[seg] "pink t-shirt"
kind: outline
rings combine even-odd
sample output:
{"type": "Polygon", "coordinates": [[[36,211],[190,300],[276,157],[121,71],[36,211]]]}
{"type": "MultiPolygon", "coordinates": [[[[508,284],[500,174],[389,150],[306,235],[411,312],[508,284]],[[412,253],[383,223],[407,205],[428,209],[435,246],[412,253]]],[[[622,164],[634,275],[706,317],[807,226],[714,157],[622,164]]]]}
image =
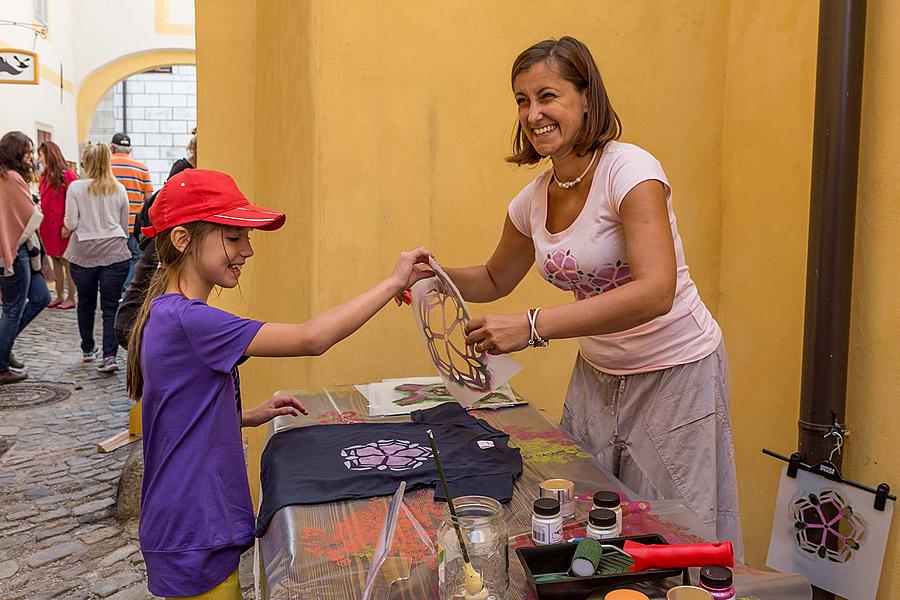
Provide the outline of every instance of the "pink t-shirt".
{"type": "Polygon", "coordinates": [[[660,164],[651,154],[634,145],[610,141],[600,156],[585,206],[572,224],[562,232],[550,233],[546,228],[548,186],[551,180],[551,171],[544,172],[521,191],[509,204],[509,218],[519,231],[533,240],[537,267],[542,276],[558,288],[573,292],[578,301],[632,282],[620,212],[620,206],[626,194],[638,184],[647,180],[658,180],[664,184],[669,218],[675,247],[677,274],[675,299],[670,312],[641,325],[621,332],[579,338],[581,355],[601,371],[615,375],[624,375],[658,370],[696,361],[710,355],[721,342],[721,330],[700,298],[685,261],[683,248],[672,206],[671,188],[660,164]]]}

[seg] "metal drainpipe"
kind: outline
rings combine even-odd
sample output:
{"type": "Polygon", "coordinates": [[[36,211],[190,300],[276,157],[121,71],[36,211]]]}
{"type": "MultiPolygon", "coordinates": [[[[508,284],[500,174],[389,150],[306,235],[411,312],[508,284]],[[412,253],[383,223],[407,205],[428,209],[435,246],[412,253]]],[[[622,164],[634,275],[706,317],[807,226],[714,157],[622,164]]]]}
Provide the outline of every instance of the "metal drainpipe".
{"type": "Polygon", "coordinates": [[[122,133],[128,134],[127,115],[127,78],[122,80],[122,106],[123,122],[122,133]]]}
{"type": "MultiPolygon", "coordinates": [[[[812,166],[804,338],[799,435],[799,450],[805,462],[813,464],[828,458],[834,446],[834,439],[824,437],[835,424],[845,424],[846,390],[859,149],[861,99],[864,59],[866,0],[820,0],[819,28],[812,166]]],[[[814,599],[834,598],[814,587],[814,599]]],[[[840,457],[835,455],[834,463],[840,466],[840,457]]]]}

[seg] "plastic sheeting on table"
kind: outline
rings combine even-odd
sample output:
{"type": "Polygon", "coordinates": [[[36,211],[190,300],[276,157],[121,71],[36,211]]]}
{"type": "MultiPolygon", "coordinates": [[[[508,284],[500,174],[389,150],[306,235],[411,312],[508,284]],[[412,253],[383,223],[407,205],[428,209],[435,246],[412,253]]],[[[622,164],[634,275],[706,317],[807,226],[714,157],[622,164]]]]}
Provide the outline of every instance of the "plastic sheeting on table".
{"type": "MultiPolygon", "coordinates": [[[[360,599],[390,497],[379,498],[287,507],[276,512],[265,535],[257,541],[256,558],[259,598],[266,600],[360,599]]],[[[583,537],[587,513],[591,509],[593,492],[602,489],[617,491],[625,499],[623,535],[658,532],[671,543],[713,540],[711,533],[695,514],[678,501],[643,502],[635,498],[634,493],[600,466],[580,446],[530,405],[492,411],[477,411],[472,414],[511,435],[510,444],[520,448],[524,464],[523,474],[517,481],[512,500],[503,507],[510,535],[510,548],[531,544],[531,503],[538,495],[539,482],[553,477],[573,480],[576,496],[576,517],[564,525],[565,537],[583,537]]],[[[442,519],[444,504],[433,502],[433,489],[420,489],[406,493],[395,536],[393,559],[399,575],[388,568],[385,573],[398,580],[392,587],[392,599],[415,599],[438,598],[436,533],[442,519]]],[[[367,417],[365,399],[350,385],[323,390],[281,391],[301,398],[310,416],[280,417],[269,423],[268,436],[286,429],[324,423],[383,422],[407,422],[408,417],[367,417]]],[[[735,575],[739,594],[788,600],[811,598],[810,587],[804,578],[795,575],[773,574],[738,568],[735,575]]],[[[532,598],[519,562],[512,552],[510,558],[510,599],[532,598]]],[[[652,597],[665,597],[659,587],[647,589],[652,597]]]]}

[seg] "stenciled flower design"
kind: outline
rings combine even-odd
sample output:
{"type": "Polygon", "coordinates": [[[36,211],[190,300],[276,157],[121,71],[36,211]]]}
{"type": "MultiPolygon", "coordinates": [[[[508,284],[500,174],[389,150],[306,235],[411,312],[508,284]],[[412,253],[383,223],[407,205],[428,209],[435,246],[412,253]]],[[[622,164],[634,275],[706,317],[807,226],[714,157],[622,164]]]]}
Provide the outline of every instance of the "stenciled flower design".
{"type": "Polygon", "coordinates": [[[795,537],[799,548],[804,552],[835,563],[846,563],[863,544],[867,536],[867,523],[836,490],[830,489],[818,494],[810,493],[795,500],[791,506],[791,517],[794,523],[795,537]]]}
{"type": "Polygon", "coordinates": [[[405,440],[391,439],[351,446],[340,451],[340,455],[344,460],[344,466],[353,471],[365,471],[375,469],[380,470],[403,471],[415,469],[425,463],[432,455],[430,448],[405,440]]]}
{"type": "Polygon", "coordinates": [[[614,264],[603,265],[592,271],[585,272],[578,268],[577,259],[571,255],[571,250],[556,249],[553,253],[548,254],[543,266],[547,280],[558,288],[569,291],[573,291],[579,301],[611,290],[632,281],[630,264],[624,262],[620,259],[614,264]]]}

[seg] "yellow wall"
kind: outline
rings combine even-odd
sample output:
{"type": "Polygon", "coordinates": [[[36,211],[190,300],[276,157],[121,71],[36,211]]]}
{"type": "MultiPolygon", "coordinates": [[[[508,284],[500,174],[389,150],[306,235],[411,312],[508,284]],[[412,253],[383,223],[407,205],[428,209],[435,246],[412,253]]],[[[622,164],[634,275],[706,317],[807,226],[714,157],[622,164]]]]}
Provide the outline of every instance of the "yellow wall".
{"type": "Polygon", "coordinates": [[[728,54],[723,124],[721,212],[723,216],[719,315],[729,353],[736,457],[745,542],[751,564],[764,565],[781,465],[760,453],[764,446],[788,455],[796,449],[799,406],[812,139],[818,12],[815,3],[781,3],[776,1],[763,3],[733,2],[728,25],[728,54]]]}
{"type": "MultiPolygon", "coordinates": [[[[670,178],[688,261],[704,298],[724,328],[731,362],[733,418],[746,539],[752,564],[763,565],[779,464],[760,455],[762,445],[788,452],[795,446],[798,412],[817,19],[817,3],[749,2],[566,2],[500,1],[491,3],[312,1],[299,5],[292,1],[200,0],[196,3],[201,166],[229,170],[256,201],[288,212],[288,224],[280,232],[253,235],[257,256],[244,273],[241,291],[223,294],[221,304],[243,314],[269,320],[302,320],[357,293],[387,274],[400,250],[425,243],[443,264],[454,266],[484,261],[497,241],[508,201],[536,172],[504,164],[516,113],[508,82],[510,64],[519,51],[546,36],[575,35],[591,47],[624,124],[624,139],[644,146],[660,158],[670,178]]],[[[867,82],[864,127],[862,186],[851,369],[850,425],[862,434],[849,440],[848,475],[867,479],[889,476],[888,437],[900,383],[892,372],[883,344],[896,344],[886,323],[897,320],[898,273],[892,236],[898,216],[889,195],[888,173],[899,157],[900,125],[885,121],[900,82],[897,58],[898,9],[870,2],[869,63],[880,71],[867,82]],[[883,273],[893,257],[892,277],[883,273]]],[[[389,306],[358,333],[318,359],[253,360],[242,370],[246,401],[258,401],[279,388],[312,387],[431,373],[409,312],[389,306]]],[[[512,382],[530,400],[557,419],[575,352],[574,342],[554,341],[550,348],[519,353],[526,370],[512,382]]],[[[531,274],[509,298],[473,311],[513,311],[572,300],[531,274]]],[[[251,471],[255,474],[262,433],[251,433],[251,471]]]]}
{"type": "MultiPolygon", "coordinates": [[[[897,2],[869,2],[867,23],[866,60],[863,101],[851,331],[847,418],[850,431],[843,471],[850,477],[873,485],[885,480],[893,485],[895,495],[900,488],[900,453],[897,449],[896,433],[900,415],[900,370],[896,361],[900,355],[900,304],[897,300],[900,295],[900,209],[894,183],[900,162],[900,116],[896,109],[900,88],[900,8],[897,2]]],[[[878,598],[900,598],[900,575],[897,568],[900,557],[900,536],[896,520],[890,537],[878,598]]]]}

